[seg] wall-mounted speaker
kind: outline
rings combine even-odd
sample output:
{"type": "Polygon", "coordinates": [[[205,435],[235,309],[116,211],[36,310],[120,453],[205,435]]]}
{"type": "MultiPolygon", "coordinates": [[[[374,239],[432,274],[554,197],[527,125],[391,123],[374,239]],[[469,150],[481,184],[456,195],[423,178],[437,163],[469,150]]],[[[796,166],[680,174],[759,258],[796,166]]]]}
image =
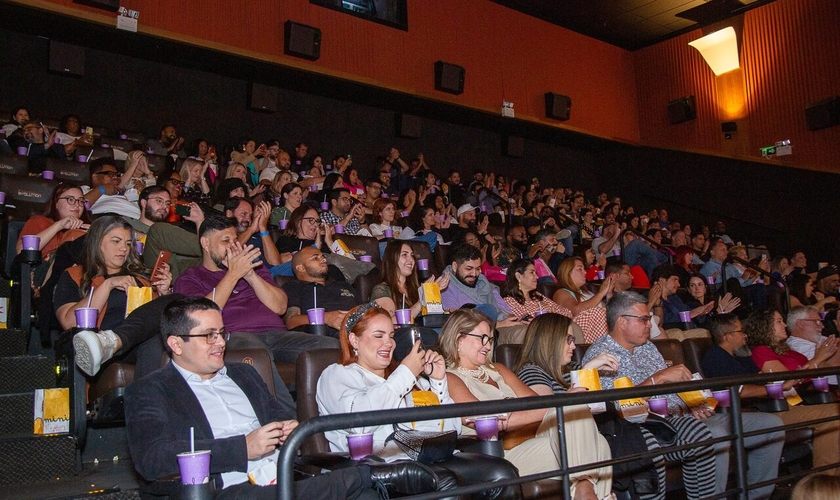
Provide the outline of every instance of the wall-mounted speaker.
{"type": "Polygon", "coordinates": [[[570,118],[571,98],[567,96],[550,92],[545,93],[545,107],[546,117],[558,120],[567,120],[570,118]]]}
{"type": "Polygon", "coordinates": [[[441,91],[451,93],[457,95],[463,93],[465,76],[465,69],[460,66],[442,61],[435,62],[435,89],[441,91]]]}
{"type": "Polygon", "coordinates": [[[290,20],[285,22],[284,27],[284,54],[315,61],[320,57],[321,35],[321,30],[317,28],[297,23],[290,20]]]}
{"type": "Polygon", "coordinates": [[[729,121],[731,122],[723,122],[721,125],[721,129],[723,133],[730,133],[737,132],[738,127],[737,126],[737,122],[733,121],[729,121]]]}
{"type": "Polygon", "coordinates": [[[697,115],[696,108],[696,101],[694,95],[690,95],[670,101],[667,108],[669,122],[672,124],[677,124],[696,119],[697,115]]]}
{"type": "Polygon", "coordinates": [[[49,65],[49,70],[54,73],[73,76],[84,76],[85,66],[85,48],[67,44],[50,40],[49,65]]]}
{"type": "Polygon", "coordinates": [[[73,3],[79,4],[102,9],[115,12],[119,10],[120,4],[120,0],[73,0],[73,3]]]}
{"type": "Polygon", "coordinates": [[[504,156],[516,158],[522,158],[524,155],[525,140],[523,137],[513,136],[502,136],[502,155],[504,156]]]}
{"type": "Polygon", "coordinates": [[[809,106],[805,111],[808,130],[818,130],[840,124],[840,96],[835,96],[820,101],[809,106]]]}
{"type": "Polygon", "coordinates": [[[398,137],[409,138],[419,138],[421,134],[421,119],[417,116],[405,114],[396,114],[396,134],[398,137]]]}
{"type": "Polygon", "coordinates": [[[278,89],[275,87],[254,83],[249,84],[248,101],[248,109],[270,113],[276,112],[278,103],[278,89]]]}

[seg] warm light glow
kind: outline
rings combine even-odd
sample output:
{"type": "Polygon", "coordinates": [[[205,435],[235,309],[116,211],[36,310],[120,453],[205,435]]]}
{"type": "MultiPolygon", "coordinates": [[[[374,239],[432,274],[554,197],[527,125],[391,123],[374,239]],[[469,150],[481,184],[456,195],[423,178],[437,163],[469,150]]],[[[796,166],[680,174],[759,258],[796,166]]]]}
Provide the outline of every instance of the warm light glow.
{"type": "Polygon", "coordinates": [[[720,75],[739,68],[739,62],[737,40],[735,31],[732,27],[728,27],[688,43],[688,44],[698,50],[716,75],[720,75]]]}

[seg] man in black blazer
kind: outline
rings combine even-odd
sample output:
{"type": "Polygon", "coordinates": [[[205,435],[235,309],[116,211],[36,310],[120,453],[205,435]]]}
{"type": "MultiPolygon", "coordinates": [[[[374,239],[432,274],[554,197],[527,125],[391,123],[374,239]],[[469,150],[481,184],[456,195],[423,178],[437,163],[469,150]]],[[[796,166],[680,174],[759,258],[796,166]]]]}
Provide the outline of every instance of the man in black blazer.
{"type": "MultiPolygon", "coordinates": [[[[277,491],[275,486],[261,487],[248,483],[246,472],[264,464],[272,456],[276,461],[277,451],[298,423],[292,414],[271,397],[259,375],[249,365],[241,364],[225,365],[223,357],[227,338],[221,314],[216,304],[204,297],[175,300],[167,306],[161,319],[161,331],[173,362],[130,385],[125,396],[128,442],[135,467],[146,480],[153,481],[179,474],[177,454],[189,450],[190,426],[195,428],[195,450],[211,450],[210,473],[216,487],[215,499],[277,499],[277,491]]],[[[377,498],[371,487],[376,480],[392,491],[411,494],[435,490],[436,480],[433,473],[423,466],[410,462],[399,467],[374,465],[343,469],[295,483],[296,496],[300,498],[338,499],[377,498]]]]}

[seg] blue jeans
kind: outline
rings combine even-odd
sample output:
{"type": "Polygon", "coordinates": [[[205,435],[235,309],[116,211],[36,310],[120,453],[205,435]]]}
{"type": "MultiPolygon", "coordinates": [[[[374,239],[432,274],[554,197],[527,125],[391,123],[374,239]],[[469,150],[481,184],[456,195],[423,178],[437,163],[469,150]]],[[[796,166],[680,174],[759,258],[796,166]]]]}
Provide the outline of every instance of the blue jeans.
{"type": "Polygon", "coordinates": [[[642,267],[650,279],[655,268],[660,265],[668,262],[668,258],[663,254],[638,240],[633,240],[624,247],[623,261],[630,266],[638,265],[642,267]]]}

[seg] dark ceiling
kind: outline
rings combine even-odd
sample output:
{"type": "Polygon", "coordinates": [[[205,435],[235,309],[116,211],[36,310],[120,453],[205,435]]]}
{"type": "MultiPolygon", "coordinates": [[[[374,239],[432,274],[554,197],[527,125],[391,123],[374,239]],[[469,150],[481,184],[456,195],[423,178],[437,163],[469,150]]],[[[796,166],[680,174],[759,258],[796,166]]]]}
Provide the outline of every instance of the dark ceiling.
{"type": "Polygon", "coordinates": [[[630,50],[636,50],[678,35],[731,17],[775,0],[491,0],[494,2],[605,42],[630,50]]]}

